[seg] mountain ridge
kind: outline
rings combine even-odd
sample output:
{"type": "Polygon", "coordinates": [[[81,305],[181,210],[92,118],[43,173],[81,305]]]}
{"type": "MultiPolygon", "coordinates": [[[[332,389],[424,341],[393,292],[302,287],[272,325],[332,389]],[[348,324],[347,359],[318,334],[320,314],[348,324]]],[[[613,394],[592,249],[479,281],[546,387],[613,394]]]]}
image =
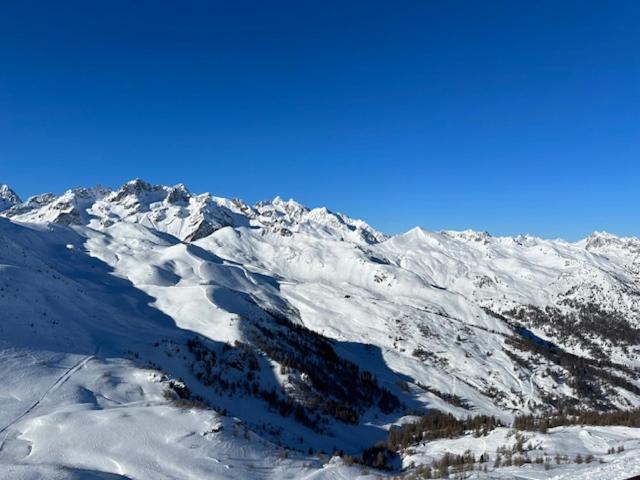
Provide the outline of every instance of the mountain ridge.
{"type": "MultiPolygon", "coordinates": [[[[69,409],[69,422],[88,422],[99,432],[101,416],[112,418],[124,432],[130,427],[116,419],[123,404],[140,409],[139,416],[167,415],[191,439],[194,427],[180,419],[184,407],[213,426],[212,411],[228,429],[244,429],[250,451],[275,458],[283,448],[298,460],[276,472],[302,478],[298,462],[309,449],[362,455],[391,430],[435,409],[455,416],[490,415],[508,426],[518,414],[558,414],[569,411],[631,411],[640,406],[640,281],[637,240],[597,232],[577,243],[528,236],[494,237],[484,231],[431,232],[418,228],[391,237],[345,215],[279,198],[249,206],[240,200],[191,193],[185,185],[152,185],[136,178],[117,189],[72,189],[60,195],[42,194],[0,212],[0,301],[3,307],[0,328],[0,378],[20,394],[0,399],[0,427],[9,432],[4,444],[18,465],[26,444],[42,449],[47,442],[48,426],[69,409]],[[70,365],[74,378],[49,394],[39,379],[53,378],[56,364],[70,365]],[[32,378],[36,393],[17,378],[32,378]],[[42,404],[33,395],[50,399],[42,404]]],[[[135,478],[154,478],[159,472],[118,451],[124,472],[135,478]]],[[[113,466],[93,452],[92,469],[114,473],[113,466]]],[[[434,458],[400,452],[395,465],[434,458]]],[[[235,459],[227,459],[241,478],[254,478],[235,459]]],[[[350,470],[337,462],[329,471],[350,479],[350,470]]],[[[151,432],[154,449],[171,453],[181,443],[163,448],[151,432]]],[[[217,433],[222,446],[235,442],[228,433],[217,433]]],[[[201,472],[222,468],[206,462],[201,472]]],[[[164,460],[156,457],[160,470],[170,468],[164,460]]],[[[212,452],[198,439],[198,451],[212,452]]],[[[431,443],[415,447],[427,453],[431,443]]],[[[182,452],[196,466],[202,462],[182,452]]],[[[63,457],[46,460],[57,465],[63,457]]]]}
{"type": "MultiPolygon", "coordinates": [[[[415,226],[404,232],[390,235],[372,227],[363,220],[353,218],[339,212],[333,212],[325,207],[309,208],[291,198],[284,200],[279,194],[270,200],[261,200],[251,205],[237,198],[228,198],[218,197],[206,192],[195,195],[181,182],[171,186],[160,184],[152,184],[136,177],[115,189],[99,186],[89,188],[79,187],[67,190],[61,194],[45,193],[31,196],[24,203],[17,194],[6,184],[0,185],[0,199],[11,198],[12,202],[0,212],[23,203],[23,207],[10,212],[4,212],[2,215],[18,219],[25,214],[27,209],[37,209],[45,207],[52,201],[62,201],[67,198],[92,192],[103,197],[110,193],[120,200],[128,193],[149,190],[162,191],[167,195],[163,200],[170,204],[175,204],[193,197],[198,198],[208,198],[226,206],[236,213],[251,211],[253,216],[257,215],[260,208],[269,210],[276,205],[282,211],[312,213],[316,216],[329,214],[347,218],[352,222],[360,224],[366,229],[370,229],[378,242],[390,238],[410,234],[415,231],[421,231],[428,234],[442,234],[461,239],[509,238],[524,241],[528,239],[547,240],[579,245],[584,244],[587,249],[596,249],[601,246],[613,243],[625,243],[640,246],[640,238],[632,235],[622,236],[605,231],[595,231],[581,239],[569,241],[559,237],[549,238],[528,234],[505,235],[495,236],[488,232],[470,229],[460,230],[428,230],[420,226],[415,226]]],[[[39,221],[45,222],[53,220],[44,214],[39,221]]],[[[34,217],[22,217],[28,221],[34,221],[34,217]]]]}

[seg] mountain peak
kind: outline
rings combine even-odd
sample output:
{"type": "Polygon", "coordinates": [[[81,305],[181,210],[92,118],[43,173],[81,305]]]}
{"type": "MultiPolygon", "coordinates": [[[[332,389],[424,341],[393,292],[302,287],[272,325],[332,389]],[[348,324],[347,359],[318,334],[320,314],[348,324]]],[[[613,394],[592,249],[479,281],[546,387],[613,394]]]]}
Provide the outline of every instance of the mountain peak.
{"type": "Polygon", "coordinates": [[[469,229],[461,231],[448,230],[440,232],[444,235],[454,239],[457,239],[463,241],[471,241],[475,242],[488,243],[492,236],[489,232],[485,231],[479,231],[469,229]]]}
{"type": "Polygon", "coordinates": [[[408,236],[417,236],[432,235],[432,232],[429,231],[420,226],[415,226],[403,234],[403,235],[408,236]]]}
{"type": "Polygon", "coordinates": [[[631,250],[635,252],[640,252],[640,239],[633,237],[621,237],[605,231],[596,231],[577,244],[582,246],[587,250],[606,250],[610,252],[613,249],[621,249],[631,250]]]}
{"type": "Polygon", "coordinates": [[[0,187],[0,211],[3,211],[9,208],[22,202],[19,196],[6,184],[2,184],[0,187]]]}
{"type": "Polygon", "coordinates": [[[94,188],[77,188],[68,190],[58,196],[51,193],[47,193],[30,197],[26,202],[16,204],[2,213],[6,216],[25,222],[76,224],[85,224],[88,220],[87,209],[99,199],[109,194],[110,190],[99,186],[94,188]]]}
{"type": "Polygon", "coordinates": [[[309,209],[300,203],[295,200],[291,198],[285,200],[280,196],[278,195],[269,202],[261,202],[257,205],[264,206],[271,205],[271,206],[288,211],[308,211],[309,209]]]}
{"type": "Polygon", "coordinates": [[[184,184],[180,183],[172,187],[169,187],[167,191],[167,195],[164,202],[171,204],[181,204],[185,205],[188,204],[189,200],[192,196],[191,192],[188,189],[184,184]]]}

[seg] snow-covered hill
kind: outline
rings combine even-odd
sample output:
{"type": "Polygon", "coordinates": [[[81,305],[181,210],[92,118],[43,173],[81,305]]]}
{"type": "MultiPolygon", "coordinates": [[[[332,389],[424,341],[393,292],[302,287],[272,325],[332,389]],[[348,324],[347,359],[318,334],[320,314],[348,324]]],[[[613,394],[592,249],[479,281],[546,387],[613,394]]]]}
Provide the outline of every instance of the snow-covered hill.
{"type": "MultiPolygon", "coordinates": [[[[540,413],[564,408],[606,410],[640,407],[640,240],[597,233],[577,243],[531,237],[493,237],[483,232],[429,232],[418,228],[390,238],[362,221],[323,208],[309,209],[292,200],[276,199],[254,205],[204,194],[194,195],[182,184],[170,187],[134,180],[113,191],[104,187],[72,189],[60,195],[42,194],[23,201],[7,186],[0,188],[0,381],[0,478],[354,478],[363,471],[335,459],[325,464],[317,452],[343,451],[355,455],[386,437],[389,426],[411,420],[416,413],[436,409],[459,416],[493,414],[508,424],[517,413],[540,413]]],[[[634,429],[610,431],[570,429],[539,435],[553,449],[570,437],[577,442],[587,434],[597,436],[599,444],[581,443],[584,455],[624,444],[626,452],[606,458],[607,465],[581,465],[579,474],[623,475],[640,472],[640,464],[629,452],[640,452],[640,436],[634,429]]],[[[431,442],[404,459],[405,467],[447,447],[444,442],[431,442]]],[[[498,469],[485,475],[508,478],[508,470],[498,469]]],[[[487,437],[482,448],[487,451],[498,447],[487,437]]],[[[562,466],[563,476],[575,471],[562,466]]]]}

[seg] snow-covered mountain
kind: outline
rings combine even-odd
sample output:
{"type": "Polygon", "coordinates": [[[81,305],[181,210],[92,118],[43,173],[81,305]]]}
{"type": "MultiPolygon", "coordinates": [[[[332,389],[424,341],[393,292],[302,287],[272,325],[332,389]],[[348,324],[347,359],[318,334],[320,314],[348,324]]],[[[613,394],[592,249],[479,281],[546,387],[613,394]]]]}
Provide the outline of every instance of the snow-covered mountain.
{"type": "MultiPolygon", "coordinates": [[[[568,408],[604,411],[640,408],[640,240],[597,233],[577,243],[526,236],[494,237],[485,232],[429,232],[419,228],[389,237],[362,221],[323,208],[309,209],[292,200],[275,199],[254,205],[190,191],[183,185],[161,186],[134,179],[116,190],[98,187],[34,196],[23,202],[7,185],[0,188],[0,377],[6,388],[0,391],[0,470],[0,478],[354,478],[363,472],[336,459],[325,464],[317,453],[341,450],[355,455],[385,438],[390,426],[413,420],[415,414],[435,409],[461,417],[492,414],[508,424],[516,414],[552,412],[568,408]]],[[[636,430],[560,428],[535,438],[552,450],[569,438],[576,453],[601,455],[613,447],[626,447],[604,463],[556,467],[558,478],[608,478],[640,471],[640,433],[636,430]]],[[[511,438],[496,430],[481,443],[462,440],[445,448],[492,452],[511,438]]],[[[433,458],[446,443],[431,442],[398,459],[406,466],[433,458]]],[[[512,479],[513,470],[495,467],[485,475],[512,479]]]]}
{"type": "Polygon", "coordinates": [[[0,197],[7,201],[5,216],[21,222],[47,222],[71,225],[84,225],[98,228],[97,221],[103,228],[119,221],[139,223],[152,229],[168,233],[184,241],[193,241],[203,238],[224,227],[242,227],[255,226],[285,236],[295,233],[304,233],[324,238],[340,239],[357,243],[375,243],[385,239],[385,235],[375,230],[364,222],[321,208],[310,210],[292,200],[285,201],[278,197],[269,202],[261,202],[252,207],[237,199],[231,200],[212,196],[208,194],[193,195],[182,183],[171,187],[150,184],[136,178],[115,191],[99,187],[68,190],[59,197],[49,193],[29,198],[24,204],[5,184],[0,191],[0,197]]]}
{"type": "Polygon", "coordinates": [[[3,211],[17,204],[21,203],[21,199],[8,185],[4,184],[0,186],[0,211],[3,211]]]}

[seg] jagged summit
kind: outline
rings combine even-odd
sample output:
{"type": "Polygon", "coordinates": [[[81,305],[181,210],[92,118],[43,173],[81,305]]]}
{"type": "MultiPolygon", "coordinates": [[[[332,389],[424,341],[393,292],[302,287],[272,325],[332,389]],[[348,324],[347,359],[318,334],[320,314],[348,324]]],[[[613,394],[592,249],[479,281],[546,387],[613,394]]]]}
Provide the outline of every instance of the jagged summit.
{"type": "Polygon", "coordinates": [[[0,212],[12,207],[13,206],[22,202],[19,196],[6,184],[2,184],[0,187],[0,212]]]}
{"type": "Polygon", "coordinates": [[[26,202],[17,204],[1,214],[16,220],[25,222],[48,223],[57,223],[71,225],[86,224],[89,220],[87,209],[98,200],[104,198],[111,190],[101,187],[93,188],[79,188],[68,190],[61,195],[57,196],[51,193],[47,193],[30,197],[26,202]]]}
{"type": "Polygon", "coordinates": [[[308,208],[296,201],[292,197],[285,201],[281,196],[276,196],[269,202],[259,202],[259,204],[264,205],[271,204],[278,207],[290,210],[301,210],[308,211],[308,208]]]}
{"type": "Polygon", "coordinates": [[[152,184],[138,178],[127,182],[114,191],[102,188],[68,190],[63,195],[45,194],[32,197],[23,203],[17,201],[8,205],[3,215],[18,221],[75,225],[87,225],[108,227],[118,220],[137,223],[172,234],[184,241],[197,241],[224,227],[247,227],[252,226],[285,236],[295,233],[317,234],[337,239],[369,244],[383,241],[387,237],[364,222],[321,208],[311,210],[292,199],[285,201],[279,197],[251,206],[237,199],[231,200],[213,196],[207,193],[195,195],[182,183],[171,186],[152,184]]]}
{"type": "Polygon", "coordinates": [[[640,273],[640,239],[635,237],[620,237],[610,233],[604,232],[595,232],[582,241],[576,243],[576,244],[592,253],[612,259],[624,266],[631,271],[635,273],[640,273]]]}
{"type": "Polygon", "coordinates": [[[580,242],[584,242],[585,248],[593,250],[612,245],[632,245],[640,242],[640,239],[633,237],[621,237],[605,231],[595,231],[583,240],[580,242]]]}
{"type": "Polygon", "coordinates": [[[468,229],[468,230],[459,231],[447,230],[441,231],[442,234],[451,238],[458,239],[464,241],[478,242],[483,243],[487,243],[493,237],[489,232],[483,231],[477,231],[468,229]]]}

